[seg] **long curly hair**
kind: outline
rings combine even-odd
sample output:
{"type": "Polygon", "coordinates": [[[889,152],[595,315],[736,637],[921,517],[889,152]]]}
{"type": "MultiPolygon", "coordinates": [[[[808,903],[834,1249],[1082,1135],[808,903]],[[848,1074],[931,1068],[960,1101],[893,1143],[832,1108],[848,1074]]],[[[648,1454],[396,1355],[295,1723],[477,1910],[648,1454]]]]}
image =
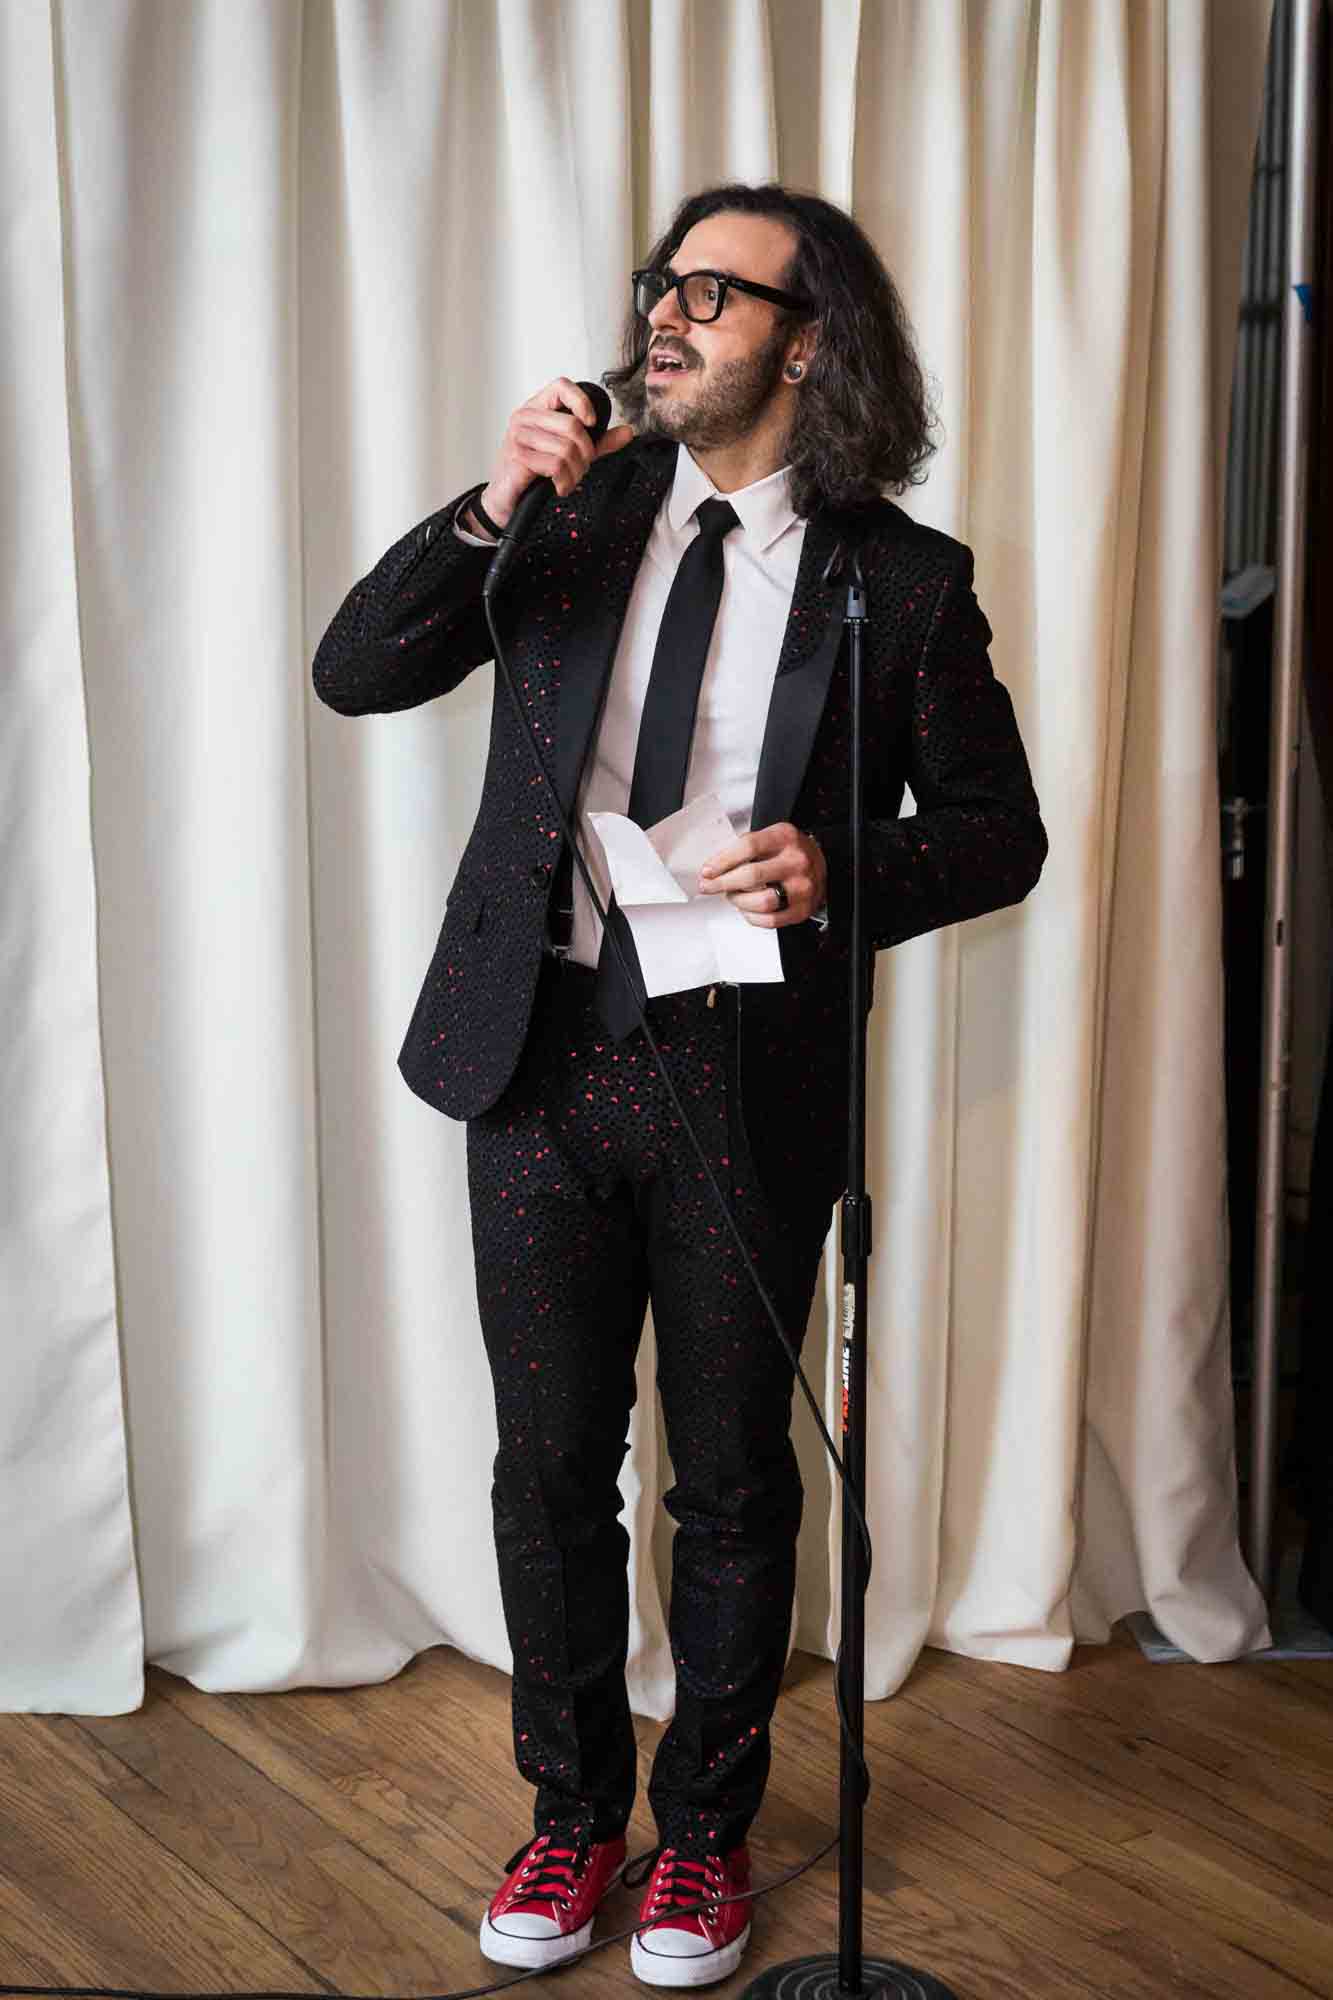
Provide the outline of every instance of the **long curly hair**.
{"type": "MultiPolygon", "coordinates": [[[[788,445],[792,506],[805,519],[822,507],[854,507],[889,489],[898,493],[925,480],[927,462],[936,449],[936,423],[902,298],[868,237],[846,212],[816,195],[773,184],[724,184],[701,191],[683,202],[645,260],[648,268],[664,268],[694,224],[725,210],[765,216],[788,224],[798,245],[780,285],[815,301],[815,312],[780,307],[785,327],[816,321],[819,340],[800,393],[788,445]]],[[[615,395],[626,420],[640,429],[647,413],[644,367],[652,328],[631,309],[625,321],[621,366],[602,375],[603,384],[615,395]]]]}

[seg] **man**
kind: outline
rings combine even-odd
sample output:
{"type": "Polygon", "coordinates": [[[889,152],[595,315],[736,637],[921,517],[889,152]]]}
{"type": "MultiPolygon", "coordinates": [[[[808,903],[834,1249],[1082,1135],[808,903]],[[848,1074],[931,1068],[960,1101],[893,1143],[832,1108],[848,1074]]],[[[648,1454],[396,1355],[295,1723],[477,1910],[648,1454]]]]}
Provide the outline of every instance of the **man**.
{"type": "MultiPolygon", "coordinates": [[[[648,827],[709,793],[733,828],[699,876],[699,898],[726,897],[749,925],[776,932],[782,976],[654,994],[646,1013],[754,1263],[799,1349],[833,1204],[845,1186],[850,872],[845,550],[859,545],[871,612],[865,645],[866,937],[875,949],[1021,899],[1038,879],[1047,844],[1010,700],[991,670],[968,549],[879,497],[918,478],[931,449],[921,376],[899,297],[866,237],[840,209],[778,187],[719,187],[686,201],[635,279],[623,368],[607,376],[629,418],[593,447],[587,396],[561,377],[513,412],[491,475],[405,535],[349,594],[315,655],[315,690],[343,714],[396,710],[442,695],[493,654],[480,596],[495,539],[538,474],[556,490],[496,601],[504,653],[604,903],[611,879],[589,812],[627,813],[648,827]],[[905,783],[918,812],[898,817],[905,783]]],[[[497,1400],[494,1531],[511,1649],[516,1764],[536,1788],[533,1837],[512,1859],[482,1922],[482,1949],[506,1964],[553,1965],[587,1943],[597,1904],[621,1871],[637,1776],[624,1681],[629,1599],[619,1486],[645,1304],[652,1299],[675,1520],[670,1630],[678,1697],[648,1785],[659,1834],[631,1963],[648,1984],[701,1985],[733,1971],[749,1937],[747,1830],[763,1794],[790,1625],[802,1489],[788,1432],[794,1375],[687,1141],[507,693],[497,686],[483,797],[398,1063],[414,1092],[465,1121],[478,1302],[497,1400]]],[[[611,908],[640,987],[631,931],[611,908]]]]}

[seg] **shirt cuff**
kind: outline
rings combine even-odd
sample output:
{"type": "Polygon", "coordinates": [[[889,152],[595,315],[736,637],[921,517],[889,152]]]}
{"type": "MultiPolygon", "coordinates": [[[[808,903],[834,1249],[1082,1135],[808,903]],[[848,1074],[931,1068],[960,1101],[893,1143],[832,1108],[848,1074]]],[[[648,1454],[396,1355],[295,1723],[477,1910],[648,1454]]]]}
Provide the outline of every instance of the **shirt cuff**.
{"type": "Polygon", "coordinates": [[[453,533],[458,540],[468,546],[476,548],[496,549],[500,546],[498,542],[472,534],[461,527],[460,518],[467,510],[472,500],[481,489],[477,488],[462,500],[455,511],[453,525],[453,533]]]}

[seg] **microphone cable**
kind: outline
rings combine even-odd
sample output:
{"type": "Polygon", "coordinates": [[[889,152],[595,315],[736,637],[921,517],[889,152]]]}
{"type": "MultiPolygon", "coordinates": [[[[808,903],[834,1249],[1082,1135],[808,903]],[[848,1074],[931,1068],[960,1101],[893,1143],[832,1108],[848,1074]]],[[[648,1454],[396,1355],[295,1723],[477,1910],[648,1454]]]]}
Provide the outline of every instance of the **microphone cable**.
{"type": "MultiPolygon", "coordinates": [[[[817,1401],[773,1301],[742,1236],[657,1043],[615,927],[611,926],[532,724],[521,701],[497,627],[493,600],[519,545],[516,536],[503,535],[483,586],[483,605],[498,670],[557,815],[564,837],[635,1002],[640,1026],[732,1238],[800,1385],[857,1526],[865,1556],[864,1581],[869,1586],[873,1548],[862,1505],[826,1426],[817,1401]]],[[[94,1996],[94,2000],[390,2000],[386,1995],[354,1995],[324,1986],[286,1994],[275,1989],[204,1992],[187,1989],[164,1993],[90,1985],[40,1986],[0,1983],[0,1995],[46,2000],[48,1996],[94,1996]]],[[[634,1936],[651,1926],[644,1922],[595,1939],[551,1965],[529,1968],[488,1984],[423,1997],[419,2000],[478,2000],[533,1978],[556,1974],[601,1949],[634,1936]]],[[[672,1916],[684,1916],[737,1901],[756,1901],[806,1873],[840,1843],[840,1831],[799,1865],[743,1894],[672,1906],[672,1916]]],[[[871,1789],[869,1769],[846,1712],[841,1641],[835,1656],[834,1690],[841,1736],[851,1752],[859,1782],[859,1804],[863,1807],[871,1789]]],[[[595,443],[609,423],[610,399],[600,385],[580,383],[598,410],[598,421],[589,431],[595,443]]],[[[659,1849],[652,1849],[625,1864],[622,1877],[654,1860],[659,1849]]],[[[828,566],[826,576],[836,574],[841,547],[828,566]]],[[[525,525],[539,509],[525,509],[525,525]]],[[[455,519],[473,496],[458,503],[455,519]]]]}

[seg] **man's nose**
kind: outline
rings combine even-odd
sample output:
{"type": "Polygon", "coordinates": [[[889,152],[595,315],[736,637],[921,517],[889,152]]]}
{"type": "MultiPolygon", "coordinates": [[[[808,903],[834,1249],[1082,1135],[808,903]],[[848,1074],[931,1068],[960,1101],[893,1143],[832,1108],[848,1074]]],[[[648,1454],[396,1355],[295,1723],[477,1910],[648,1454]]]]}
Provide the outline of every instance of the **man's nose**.
{"type": "Polygon", "coordinates": [[[649,314],[649,324],[655,332],[670,331],[683,333],[690,323],[680,309],[679,297],[676,287],[671,287],[660,299],[649,314]]]}

